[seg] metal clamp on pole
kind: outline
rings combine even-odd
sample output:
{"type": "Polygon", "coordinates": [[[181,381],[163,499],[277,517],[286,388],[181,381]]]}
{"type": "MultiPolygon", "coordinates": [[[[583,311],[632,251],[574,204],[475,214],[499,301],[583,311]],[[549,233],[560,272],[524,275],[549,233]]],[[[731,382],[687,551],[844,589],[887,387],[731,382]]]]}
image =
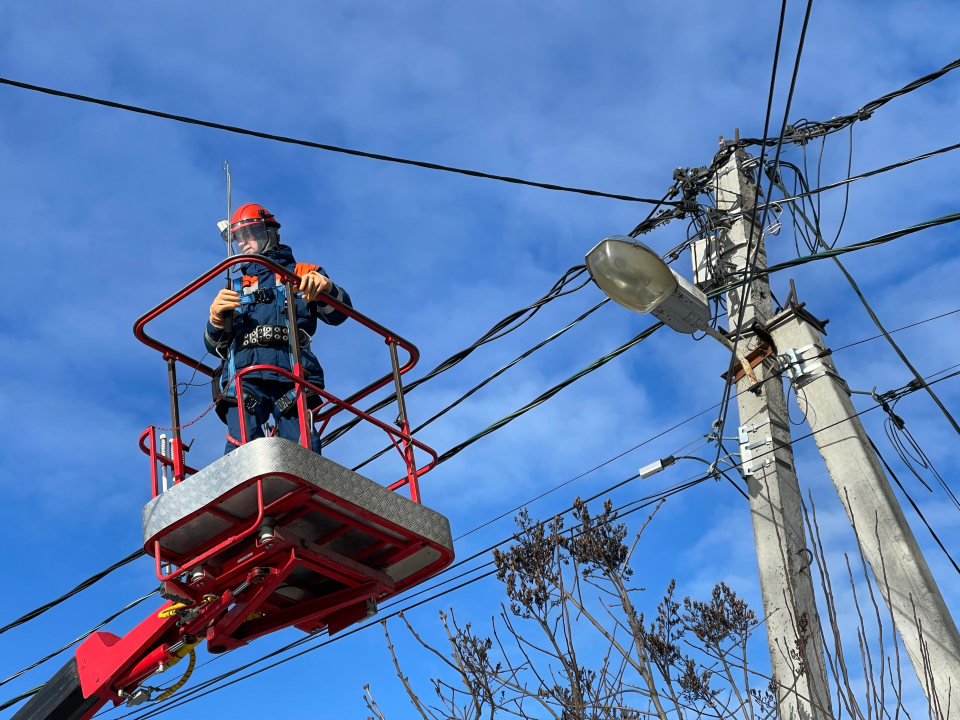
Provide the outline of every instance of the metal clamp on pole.
{"type": "Polygon", "coordinates": [[[759,470],[767,467],[773,462],[773,458],[769,456],[765,457],[757,466],[752,463],[754,450],[768,446],[770,449],[760,454],[765,455],[773,450],[773,438],[769,433],[761,439],[751,442],[750,435],[768,424],[770,420],[760,422],[738,428],[738,437],[740,445],[739,451],[741,460],[741,469],[744,476],[753,475],[759,470]]]}
{"type": "Polygon", "coordinates": [[[815,344],[809,344],[798,348],[788,348],[778,356],[793,384],[805,384],[826,374],[827,370],[819,359],[829,352],[824,348],[815,344]]]}

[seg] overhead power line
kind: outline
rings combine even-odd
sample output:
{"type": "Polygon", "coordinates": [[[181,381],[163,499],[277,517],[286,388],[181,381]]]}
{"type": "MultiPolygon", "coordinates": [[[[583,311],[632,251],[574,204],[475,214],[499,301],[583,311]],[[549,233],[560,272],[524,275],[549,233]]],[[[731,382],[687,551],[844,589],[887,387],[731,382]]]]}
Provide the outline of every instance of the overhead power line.
{"type": "Polygon", "coordinates": [[[8,624],[0,628],[0,635],[31,620],[32,620],[73,596],[88,588],[114,571],[145,555],[144,549],[139,549],[113,565],[83,581],[67,593],[29,612],[8,624]]]}
{"type": "MultiPolygon", "coordinates": [[[[533,303],[510,314],[497,322],[475,342],[444,360],[423,376],[403,385],[404,396],[417,387],[454,367],[473,353],[479,347],[499,339],[514,331],[527,322],[545,305],[561,297],[577,292],[589,283],[590,278],[569,290],[563,288],[584,274],[586,265],[577,265],[567,270],[545,295],[533,303]]],[[[321,441],[322,448],[328,446],[361,422],[360,418],[354,418],[326,434],[321,441]]],[[[367,408],[364,412],[371,414],[388,406],[396,400],[395,391],[367,408]]]]}
{"type": "MultiPolygon", "coordinates": [[[[901,230],[895,231],[878,236],[869,240],[843,247],[830,249],[778,263],[756,273],[753,279],[812,262],[830,258],[880,245],[923,230],[952,223],[960,220],[960,212],[939,217],[901,230]]],[[[712,299],[748,283],[746,279],[710,291],[707,296],[712,299]]]]}
{"type": "Polygon", "coordinates": [[[773,146],[782,139],[789,142],[803,144],[813,139],[845,129],[856,122],[869,119],[874,112],[892,100],[912,92],[934,81],[960,67],[960,59],[956,59],[939,70],[919,78],[896,90],[867,103],[854,113],[836,117],[826,121],[810,121],[802,119],[785,128],[780,138],[742,138],[735,146],[744,147],[755,145],[764,145],[773,146]]]}
{"type": "Polygon", "coordinates": [[[0,77],[0,84],[49,95],[188,124],[310,148],[387,162],[411,166],[544,189],[639,203],[659,204],[665,202],[654,199],[539,182],[440,164],[359,150],[283,136],[150,109],[31,84],[0,77]]]}
{"type": "Polygon", "coordinates": [[[124,613],[151,597],[158,594],[160,590],[155,590],[130,603],[120,610],[104,620],[95,627],[79,636],[79,637],[37,661],[0,682],[0,686],[4,685],[31,670],[41,665],[80,642],[124,613]]]}
{"type": "MultiPolygon", "coordinates": [[[[608,297],[579,316],[564,327],[536,345],[524,352],[516,358],[486,378],[455,400],[410,431],[411,435],[415,434],[456,407],[505,372],[538,350],[557,339],[609,302],[608,297]]],[[[352,468],[354,472],[393,449],[392,445],[384,448],[352,468]]]]}
{"type": "Polygon", "coordinates": [[[466,440],[451,448],[438,457],[437,465],[450,459],[470,445],[489,434],[498,430],[530,410],[547,401],[563,389],[588,374],[601,367],[647,338],[664,325],[658,322],[643,331],[631,340],[606,355],[591,363],[570,377],[546,391],[532,401],[515,411],[488,426],[484,429],[466,440]]]}

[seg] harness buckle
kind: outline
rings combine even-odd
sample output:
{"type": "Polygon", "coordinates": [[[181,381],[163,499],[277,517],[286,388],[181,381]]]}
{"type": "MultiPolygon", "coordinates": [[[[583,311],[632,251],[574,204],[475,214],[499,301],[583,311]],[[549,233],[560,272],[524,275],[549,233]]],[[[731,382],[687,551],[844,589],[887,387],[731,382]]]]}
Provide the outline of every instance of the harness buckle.
{"type": "Polygon", "coordinates": [[[298,390],[294,389],[289,391],[276,400],[274,403],[275,408],[279,414],[286,415],[291,408],[295,407],[296,403],[297,391],[298,390]]]}
{"type": "Polygon", "coordinates": [[[243,405],[248,414],[255,415],[256,412],[259,406],[259,402],[256,397],[249,393],[245,392],[243,394],[243,405]]]}
{"type": "Polygon", "coordinates": [[[253,304],[272,302],[275,296],[274,289],[272,288],[255,289],[251,294],[253,304]]]}

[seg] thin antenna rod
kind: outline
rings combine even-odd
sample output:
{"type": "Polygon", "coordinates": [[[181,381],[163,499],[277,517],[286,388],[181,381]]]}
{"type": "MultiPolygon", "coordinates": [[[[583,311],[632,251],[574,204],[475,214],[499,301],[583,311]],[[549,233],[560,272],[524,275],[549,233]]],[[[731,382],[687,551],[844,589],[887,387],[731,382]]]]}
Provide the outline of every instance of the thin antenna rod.
{"type": "Polygon", "coordinates": [[[229,162],[222,159],[222,168],[225,172],[227,187],[227,233],[226,237],[227,249],[227,254],[229,258],[233,255],[232,248],[232,235],[231,220],[232,212],[231,189],[231,176],[229,168],[229,162]]]}

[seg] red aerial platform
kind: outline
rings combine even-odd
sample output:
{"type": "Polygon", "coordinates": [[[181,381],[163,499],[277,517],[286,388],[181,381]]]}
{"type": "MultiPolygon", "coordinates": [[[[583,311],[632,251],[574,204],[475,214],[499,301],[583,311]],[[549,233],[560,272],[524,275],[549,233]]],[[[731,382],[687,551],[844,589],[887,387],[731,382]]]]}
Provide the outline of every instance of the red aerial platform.
{"type": "Polygon", "coordinates": [[[448,520],[420,503],[418,478],[436,464],[437,453],[410,435],[400,377],[415,365],[420,355],[415,346],[364,315],[324,294],[322,300],[382,337],[388,347],[393,370],[343,401],[304,379],[295,333],[290,333],[293,373],[266,364],[243,369],[234,376],[236,397],[243,398],[243,377],[263,369],[278,372],[296,385],[302,445],[274,437],[249,441],[242,413],[240,447],[199,472],[186,465],[180,433],[176,362],[212,377],[210,367],[148,336],[145,325],[232,267],[252,262],[274,271],[292,298],[300,278],[259,255],[240,255],[225,260],[143,316],[134,325],[135,337],[162,353],[168,367],[173,437],[168,457],[159,452],[154,425],[142,433],[139,446],[150,457],[152,499],[143,509],[144,550],[153,557],[165,604],[122,638],[107,632],[95,632],[77,648],[76,655],[14,716],[15,720],[87,720],[108,702],[138,704],[152,699],[146,681],[189,655],[192,669],[194,647],[205,640],[210,653],[221,653],[291,625],[310,634],[326,628],[330,635],[375,613],[378,603],[434,575],[454,561],[453,543],[448,520]],[[372,424],[387,433],[405,464],[405,475],[385,487],[309,450],[311,432],[323,433],[332,418],[342,413],[372,424]],[[393,382],[400,411],[396,428],[358,409],[356,403],[393,382]],[[164,491],[157,470],[164,465],[172,470],[173,484],[164,491]],[[305,389],[323,400],[319,408],[308,409],[305,389]],[[415,448],[431,456],[429,464],[417,469],[415,448]],[[399,364],[397,347],[410,355],[404,366],[399,364]],[[394,491],[408,487],[409,499],[394,491]]]}

